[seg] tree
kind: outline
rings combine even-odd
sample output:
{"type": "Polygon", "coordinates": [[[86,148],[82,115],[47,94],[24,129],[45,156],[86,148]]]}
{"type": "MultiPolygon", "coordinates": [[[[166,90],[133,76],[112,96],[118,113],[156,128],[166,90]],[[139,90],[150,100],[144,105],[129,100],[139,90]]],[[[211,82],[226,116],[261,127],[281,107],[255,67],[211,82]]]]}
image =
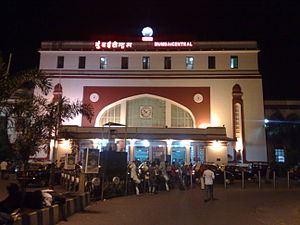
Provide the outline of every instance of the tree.
{"type": "MultiPolygon", "coordinates": [[[[270,118],[270,123],[268,123],[266,128],[268,148],[273,150],[276,148],[281,148],[285,149],[286,155],[286,164],[290,166],[297,164],[300,160],[300,141],[299,137],[300,133],[300,116],[295,113],[290,113],[285,116],[279,111],[275,111],[270,118]]],[[[273,151],[269,151],[272,155],[272,161],[275,161],[275,156],[273,151]]]]}
{"type": "MultiPolygon", "coordinates": [[[[77,115],[82,114],[91,120],[93,113],[92,107],[87,104],[83,104],[79,101],[72,103],[66,98],[62,98],[55,102],[50,102],[44,96],[48,94],[52,87],[50,82],[42,72],[37,70],[29,70],[20,73],[12,77],[2,75],[0,79],[0,89],[4,91],[0,93],[0,100],[1,104],[0,111],[3,115],[6,121],[11,121],[12,127],[15,133],[15,139],[11,146],[12,149],[18,158],[26,163],[31,155],[33,155],[42,148],[49,151],[49,145],[51,138],[55,137],[61,123],[66,120],[71,119],[77,115]],[[33,93],[33,89],[39,87],[43,96],[38,96],[33,93]]],[[[6,125],[6,136],[8,128],[8,122],[3,124],[4,128],[6,125]]]]}
{"type": "Polygon", "coordinates": [[[0,157],[12,157],[13,149],[9,140],[10,140],[8,132],[12,131],[14,122],[12,114],[16,112],[18,108],[23,108],[25,111],[25,105],[28,106],[28,102],[29,102],[33,95],[33,88],[38,87],[41,89],[43,94],[48,94],[51,89],[51,84],[44,74],[42,72],[35,69],[23,71],[14,75],[9,75],[5,64],[2,62],[0,73],[0,126],[0,138],[1,142],[0,147],[0,157]],[[21,105],[25,103],[24,107],[21,105]]]}

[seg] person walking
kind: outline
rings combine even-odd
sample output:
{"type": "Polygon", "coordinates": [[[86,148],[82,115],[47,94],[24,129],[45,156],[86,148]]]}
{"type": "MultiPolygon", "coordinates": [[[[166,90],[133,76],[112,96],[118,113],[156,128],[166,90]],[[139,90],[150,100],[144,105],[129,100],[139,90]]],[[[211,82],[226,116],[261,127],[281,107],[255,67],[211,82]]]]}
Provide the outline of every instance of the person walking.
{"type": "Polygon", "coordinates": [[[215,178],[214,172],[207,167],[205,167],[205,169],[203,173],[205,188],[205,197],[204,202],[208,202],[210,200],[216,200],[213,195],[213,182],[215,178]]]}

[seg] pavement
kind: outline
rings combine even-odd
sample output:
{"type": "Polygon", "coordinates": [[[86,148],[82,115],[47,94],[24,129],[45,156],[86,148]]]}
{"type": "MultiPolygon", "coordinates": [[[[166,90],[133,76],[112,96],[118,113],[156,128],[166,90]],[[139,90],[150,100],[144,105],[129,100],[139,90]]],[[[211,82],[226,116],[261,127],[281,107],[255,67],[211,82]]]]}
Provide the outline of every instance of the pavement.
{"type": "Polygon", "coordinates": [[[68,222],[62,221],[58,225],[300,225],[300,189],[290,189],[284,188],[274,189],[271,187],[265,187],[259,190],[257,186],[248,187],[248,189],[241,189],[239,185],[226,189],[221,185],[215,185],[215,201],[204,202],[204,191],[198,187],[184,191],[176,189],[169,192],[161,192],[156,195],[150,194],[142,194],[138,196],[134,195],[110,199],[93,203],[84,210],[68,218],[68,222]]]}
{"type": "MultiPolygon", "coordinates": [[[[300,186],[294,185],[289,190],[284,183],[274,188],[272,184],[264,185],[259,189],[257,184],[247,184],[245,189],[241,189],[240,183],[235,183],[226,189],[220,184],[215,185],[215,201],[204,202],[204,191],[199,188],[199,186],[183,191],[175,189],[168,192],[164,191],[157,194],[142,194],[138,196],[134,195],[109,199],[102,201],[93,202],[85,211],[77,213],[69,218],[67,222],[61,221],[58,225],[300,225],[300,186]]],[[[6,196],[5,185],[15,181],[0,180],[0,198],[1,200],[6,196]]]]}

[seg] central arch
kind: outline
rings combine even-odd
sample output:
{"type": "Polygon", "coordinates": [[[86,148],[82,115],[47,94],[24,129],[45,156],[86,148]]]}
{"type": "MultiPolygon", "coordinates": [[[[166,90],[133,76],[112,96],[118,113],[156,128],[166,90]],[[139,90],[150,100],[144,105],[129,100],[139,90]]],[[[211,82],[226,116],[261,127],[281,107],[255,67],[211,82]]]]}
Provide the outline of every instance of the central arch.
{"type": "MultiPolygon", "coordinates": [[[[164,113],[164,124],[161,123],[156,126],[163,127],[184,127],[195,128],[195,118],[191,110],[186,107],[185,106],[167,98],[151,94],[140,94],[137,95],[121,99],[111,104],[104,107],[98,114],[95,121],[95,127],[100,127],[107,122],[114,122],[119,123],[130,126],[130,124],[126,124],[128,120],[128,116],[133,116],[131,115],[127,115],[129,111],[132,115],[135,111],[135,117],[138,118],[137,111],[137,106],[132,106],[129,104],[149,104],[149,106],[153,108],[153,112],[157,112],[158,108],[154,108],[158,105],[160,107],[164,107],[161,111],[162,116],[164,113]]],[[[143,126],[143,124],[139,124],[137,125],[143,126]]]]}

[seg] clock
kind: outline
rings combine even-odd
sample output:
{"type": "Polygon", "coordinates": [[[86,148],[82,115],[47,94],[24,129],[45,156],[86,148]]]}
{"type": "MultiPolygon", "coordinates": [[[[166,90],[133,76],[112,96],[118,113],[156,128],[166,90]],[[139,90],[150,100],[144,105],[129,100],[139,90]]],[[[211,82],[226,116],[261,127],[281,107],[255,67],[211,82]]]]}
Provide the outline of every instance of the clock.
{"type": "Polygon", "coordinates": [[[95,93],[92,93],[89,98],[90,98],[90,101],[93,102],[97,102],[99,99],[99,94],[95,93]]]}
{"type": "Polygon", "coordinates": [[[201,103],[203,101],[203,97],[200,93],[196,93],[198,94],[195,94],[193,98],[194,102],[199,103],[201,103]]]}
{"type": "Polygon", "coordinates": [[[148,119],[152,118],[152,106],[140,106],[140,118],[146,118],[148,119]]]}

